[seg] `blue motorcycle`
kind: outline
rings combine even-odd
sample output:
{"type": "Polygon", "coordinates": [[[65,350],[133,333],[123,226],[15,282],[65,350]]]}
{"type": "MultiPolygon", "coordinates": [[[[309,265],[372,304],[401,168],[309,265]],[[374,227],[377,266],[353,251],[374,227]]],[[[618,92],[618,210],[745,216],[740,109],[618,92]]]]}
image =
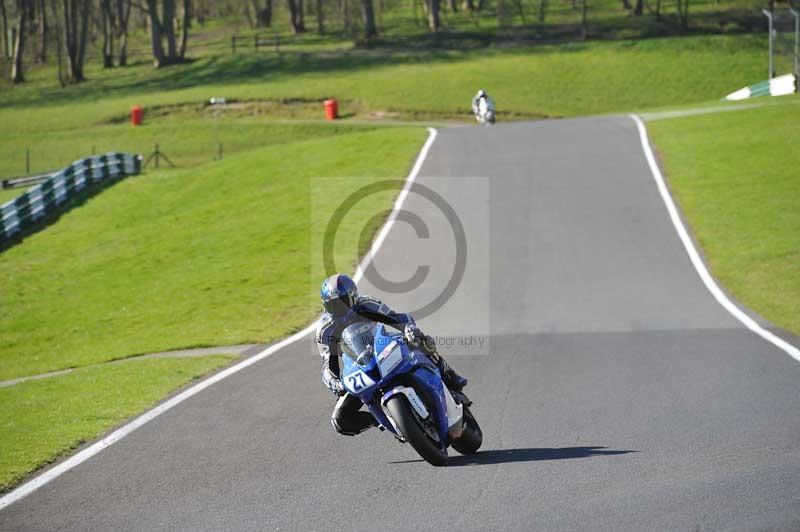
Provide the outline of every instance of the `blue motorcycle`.
{"type": "Polygon", "coordinates": [[[402,442],[407,442],[429,463],[436,466],[446,465],[448,458],[447,447],[451,446],[462,454],[474,454],[482,445],[482,432],[469,407],[471,403],[463,393],[450,391],[443,382],[439,370],[424,352],[406,342],[401,334],[387,331],[383,325],[372,322],[360,322],[348,326],[342,333],[343,385],[348,392],[360,398],[377,421],[381,430],[388,430],[402,442]]]}

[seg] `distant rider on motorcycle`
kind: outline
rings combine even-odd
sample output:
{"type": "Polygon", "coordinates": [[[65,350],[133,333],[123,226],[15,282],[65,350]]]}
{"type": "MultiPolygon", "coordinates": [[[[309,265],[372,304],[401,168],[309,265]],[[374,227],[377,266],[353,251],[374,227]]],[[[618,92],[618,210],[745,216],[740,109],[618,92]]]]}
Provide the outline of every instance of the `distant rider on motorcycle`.
{"type": "Polygon", "coordinates": [[[358,294],[355,282],[348,275],[336,274],[329,277],[323,282],[320,293],[325,312],[320,318],[316,334],[316,341],[322,360],[322,382],[339,398],[333,411],[331,421],[334,428],[340,434],[353,436],[375,425],[375,419],[369,412],[359,411],[363,403],[359,398],[346,392],[341,381],[339,358],[341,350],[341,333],[347,326],[357,322],[379,322],[393,327],[403,332],[406,341],[419,347],[437,366],[447,387],[453,391],[460,391],[467,384],[467,380],[456,373],[437,352],[435,339],[422,333],[411,315],[395,312],[379,300],[373,297],[358,294]]]}
{"type": "Polygon", "coordinates": [[[483,89],[480,89],[472,99],[472,109],[477,121],[482,121],[480,109],[480,101],[485,100],[486,105],[487,109],[491,110],[495,109],[493,100],[489,96],[483,89]]]}

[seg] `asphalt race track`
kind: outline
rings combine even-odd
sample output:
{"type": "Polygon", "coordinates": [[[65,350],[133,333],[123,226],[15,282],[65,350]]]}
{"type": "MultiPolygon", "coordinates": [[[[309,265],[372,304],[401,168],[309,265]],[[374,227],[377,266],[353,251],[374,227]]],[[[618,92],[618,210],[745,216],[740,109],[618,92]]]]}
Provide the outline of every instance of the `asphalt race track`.
{"type": "MultiPolygon", "coordinates": [[[[319,362],[310,336],[199,393],[0,513],[0,531],[242,531],[419,530],[800,531],[800,363],[742,326],[712,298],[693,267],[671,223],[646,162],[634,122],[625,116],[441,129],[416,181],[443,196],[463,222],[468,251],[465,275],[454,296],[420,324],[428,334],[483,337],[484,346],[467,352],[445,349],[452,364],[471,379],[468,391],[485,435],[482,452],[470,458],[453,454],[448,468],[431,468],[407,446],[374,429],[354,439],[335,435],[328,422],[333,399],[319,382],[319,362]]],[[[417,212],[430,229],[429,238],[418,238],[408,224],[397,222],[375,258],[376,269],[388,279],[407,279],[419,263],[432,266],[425,283],[411,293],[390,295],[361,286],[400,309],[417,309],[443,289],[453,269],[453,231],[425,198],[411,193],[403,208],[417,212]]]]}

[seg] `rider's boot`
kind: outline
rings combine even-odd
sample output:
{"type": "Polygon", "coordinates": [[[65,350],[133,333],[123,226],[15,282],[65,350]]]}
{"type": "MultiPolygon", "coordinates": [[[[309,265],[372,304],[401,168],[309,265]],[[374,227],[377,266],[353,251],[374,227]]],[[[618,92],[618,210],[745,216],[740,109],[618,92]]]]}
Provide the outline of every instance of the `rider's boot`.
{"type": "Polygon", "coordinates": [[[429,337],[425,339],[424,346],[429,356],[439,369],[444,382],[451,391],[459,392],[467,385],[468,380],[456,373],[436,350],[435,342],[429,337]]]}
{"type": "Polygon", "coordinates": [[[438,358],[440,362],[437,365],[442,373],[444,382],[451,391],[461,392],[468,382],[467,378],[461,376],[455,372],[443,358],[440,355],[438,358]]]}

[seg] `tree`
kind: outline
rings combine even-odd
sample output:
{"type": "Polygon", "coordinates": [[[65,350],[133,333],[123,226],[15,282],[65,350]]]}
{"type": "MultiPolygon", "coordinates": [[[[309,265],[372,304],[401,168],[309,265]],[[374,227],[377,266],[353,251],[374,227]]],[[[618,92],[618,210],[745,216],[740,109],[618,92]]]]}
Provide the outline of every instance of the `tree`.
{"type": "Polygon", "coordinates": [[[272,22],[272,10],[273,0],[267,0],[262,8],[259,0],[252,0],[252,6],[255,13],[255,27],[270,27],[272,22]]]}
{"type": "Polygon", "coordinates": [[[678,15],[679,22],[682,29],[688,29],[689,5],[689,0],[676,0],[676,11],[678,15]]]}
{"type": "Polygon", "coordinates": [[[24,52],[28,22],[28,18],[30,14],[31,0],[17,0],[17,16],[16,35],[14,40],[11,79],[14,84],[16,84],[24,82],[24,52]]]}
{"type": "Polygon", "coordinates": [[[175,21],[176,13],[175,0],[162,0],[159,12],[159,0],[147,0],[146,10],[149,20],[151,39],[151,44],[155,67],[160,68],[164,66],[181,62],[185,59],[185,55],[188,39],[188,30],[191,18],[191,0],[184,0],[182,5],[183,9],[183,15],[181,27],[181,42],[179,50],[175,33],[175,21]]]}
{"type": "Polygon", "coordinates": [[[636,2],[635,6],[633,10],[633,14],[636,16],[641,16],[643,12],[643,0],[636,0],[636,2]]]}
{"type": "Polygon", "coordinates": [[[56,47],[57,69],[59,82],[62,88],[66,86],[67,80],[64,74],[63,63],[63,29],[61,26],[61,17],[59,13],[59,1],[57,0],[50,1],[51,13],[54,26],[54,31],[56,38],[56,47]]]}
{"type": "Polygon", "coordinates": [[[76,83],[85,81],[84,70],[84,63],[89,25],[91,21],[90,13],[92,4],[92,0],[63,0],[63,12],[64,44],[66,49],[69,71],[69,82],[76,83]]]}
{"type": "Polygon", "coordinates": [[[323,34],[325,31],[324,17],[323,0],[316,0],[315,9],[316,18],[317,22],[317,29],[319,34],[323,34]]]}
{"type": "Polygon", "coordinates": [[[547,11],[548,5],[548,0],[540,0],[539,4],[538,19],[539,23],[544,23],[546,18],[547,11]]]}
{"type": "Polygon", "coordinates": [[[39,61],[44,64],[47,60],[47,52],[49,32],[48,31],[48,25],[46,11],[46,5],[45,0],[39,0],[38,4],[39,18],[39,25],[38,25],[40,37],[39,61]]]}
{"type": "Polygon", "coordinates": [[[440,20],[440,0],[427,0],[428,24],[429,30],[433,32],[437,32],[440,28],[441,25],[440,20]]]}
{"type": "Polygon", "coordinates": [[[163,0],[162,19],[162,31],[167,43],[167,52],[170,62],[174,62],[174,60],[177,56],[177,50],[175,34],[175,0],[163,0]]]}
{"type": "Polygon", "coordinates": [[[132,4],[132,0],[116,0],[116,21],[117,37],[119,40],[119,58],[118,62],[119,66],[127,66],[127,49],[128,29],[132,4]]]}
{"type": "Polygon", "coordinates": [[[654,12],[656,19],[656,20],[660,21],[661,19],[661,10],[662,0],[656,0],[656,7],[654,12]]]}
{"type": "Polygon", "coordinates": [[[183,0],[183,8],[181,28],[181,42],[179,50],[179,57],[182,62],[185,58],[185,55],[188,43],[188,31],[191,26],[192,8],[191,0],[183,0]]]}
{"type": "Polygon", "coordinates": [[[102,49],[103,63],[104,68],[110,68],[114,66],[114,58],[113,43],[115,31],[115,21],[111,4],[111,0],[100,0],[101,16],[101,22],[103,34],[103,45],[102,49]]]}
{"type": "Polygon", "coordinates": [[[152,51],[154,59],[154,67],[159,68],[167,65],[167,58],[162,41],[162,25],[158,13],[158,4],[157,0],[147,0],[147,12],[149,19],[152,51]]]}
{"type": "Polygon", "coordinates": [[[364,23],[364,37],[368,40],[377,35],[377,32],[375,23],[374,8],[372,0],[362,0],[362,11],[364,23]]]}
{"type": "Polygon", "coordinates": [[[303,0],[287,0],[287,4],[289,9],[291,27],[294,34],[302,33],[306,31],[305,29],[303,11],[303,0]]]}
{"type": "Polygon", "coordinates": [[[0,0],[0,16],[2,23],[3,51],[4,55],[3,57],[10,60],[10,53],[8,43],[8,27],[7,14],[5,4],[5,0],[0,0]]]}
{"type": "Polygon", "coordinates": [[[581,36],[582,40],[587,40],[588,35],[587,10],[588,12],[587,0],[581,0],[581,36]]]}

